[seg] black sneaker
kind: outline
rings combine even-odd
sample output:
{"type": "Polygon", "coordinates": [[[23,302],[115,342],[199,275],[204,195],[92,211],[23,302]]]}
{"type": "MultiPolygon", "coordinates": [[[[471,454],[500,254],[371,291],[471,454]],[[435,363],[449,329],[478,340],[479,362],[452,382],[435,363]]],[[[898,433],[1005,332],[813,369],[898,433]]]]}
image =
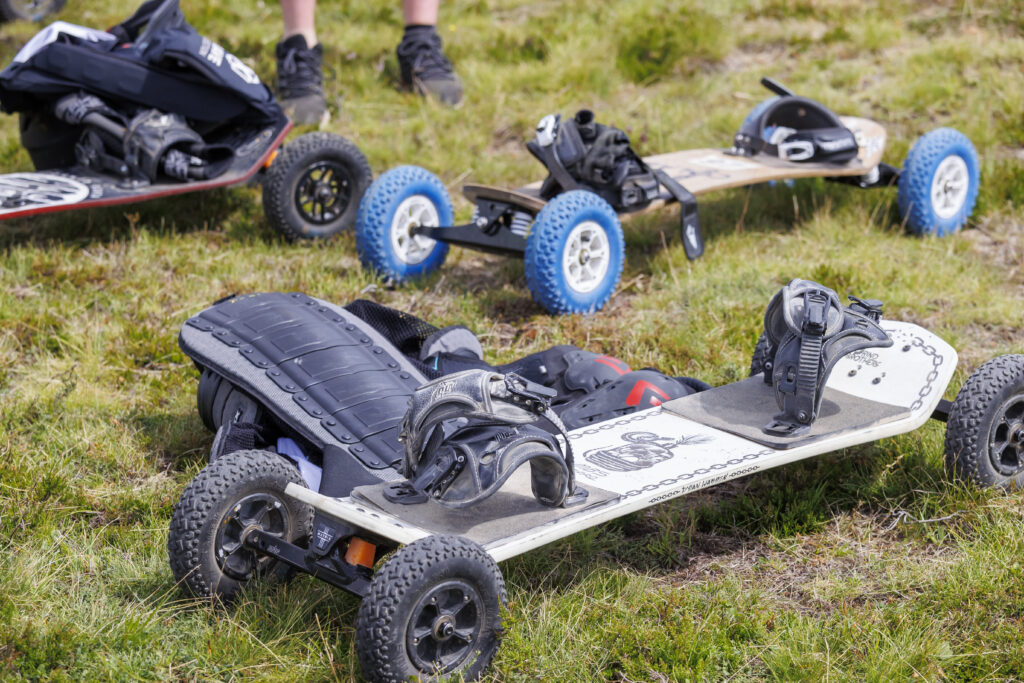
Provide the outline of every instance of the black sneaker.
{"type": "Polygon", "coordinates": [[[303,35],[295,35],[277,44],[276,49],[278,79],[277,88],[282,107],[295,123],[301,125],[320,123],[322,126],[329,119],[323,89],[322,60],[322,46],[318,44],[310,49],[307,44],[303,35]]]}
{"type": "Polygon", "coordinates": [[[451,62],[443,55],[441,39],[431,27],[417,27],[413,29],[407,29],[396,51],[400,68],[402,85],[423,96],[433,96],[443,103],[452,106],[459,104],[462,99],[462,84],[455,74],[451,62]]]}

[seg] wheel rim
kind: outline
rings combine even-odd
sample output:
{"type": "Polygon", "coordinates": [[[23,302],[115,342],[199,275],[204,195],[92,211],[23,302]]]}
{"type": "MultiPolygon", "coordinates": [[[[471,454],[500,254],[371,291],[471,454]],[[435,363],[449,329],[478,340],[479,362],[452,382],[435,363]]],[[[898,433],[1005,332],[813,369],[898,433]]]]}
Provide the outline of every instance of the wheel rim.
{"type": "Polygon", "coordinates": [[[478,590],[466,581],[456,579],[441,583],[430,590],[419,600],[411,613],[407,635],[407,649],[411,660],[418,670],[426,672],[445,673],[454,670],[468,659],[476,650],[482,628],[485,611],[483,601],[478,590]]]}
{"type": "Polygon", "coordinates": [[[1012,476],[1024,471],[1024,394],[1018,394],[1002,404],[997,413],[990,433],[989,444],[989,454],[993,465],[998,472],[1005,476],[1012,476]]]}
{"type": "Polygon", "coordinates": [[[947,219],[956,215],[964,205],[968,193],[969,181],[969,174],[967,165],[963,158],[957,155],[951,155],[942,160],[934,173],[931,188],[931,198],[933,209],[940,218],[947,219]]]}
{"type": "Polygon", "coordinates": [[[350,202],[353,182],[350,174],[345,167],[335,161],[320,161],[307,168],[299,179],[295,192],[295,205],[303,220],[316,225],[324,225],[338,220],[345,212],[350,202]]]}
{"type": "Polygon", "coordinates": [[[431,253],[436,241],[428,237],[412,233],[413,228],[421,226],[439,226],[439,215],[436,207],[430,199],[422,195],[414,195],[403,200],[396,210],[392,219],[390,234],[391,243],[395,253],[402,262],[408,264],[418,264],[425,260],[431,253]]]}
{"type": "Polygon", "coordinates": [[[593,221],[584,221],[573,228],[568,237],[563,254],[563,272],[567,285],[579,293],[589,293],[598,287],[608,272],[610,261],[610,248],[606,232],[599,224],[593,221]]]}
{"type": "Polygon", "coordinates": [[[220,522],[215,548],[217,564],[225,574],[237,580],[245,580],[263,571],[272,559],[258,554],[244,544],[245,537],[252,531],[257,529],[285,540],[292,521],[289,509],[279,497],[271,493],[262,492],[248,495],[238,500],[220,522]]]}

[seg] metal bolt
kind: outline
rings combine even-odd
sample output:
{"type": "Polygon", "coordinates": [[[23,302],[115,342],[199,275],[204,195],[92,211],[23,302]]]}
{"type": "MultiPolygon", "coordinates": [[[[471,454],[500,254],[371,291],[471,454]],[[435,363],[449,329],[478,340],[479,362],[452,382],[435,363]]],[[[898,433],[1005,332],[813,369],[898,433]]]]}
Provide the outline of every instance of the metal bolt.
{"type": "Polygon", "coordinates": [[[436,597],[431,597],[430,603],[434,604],[436,603],[436,597]]]}
{"type": "Polygon", "coordinates": [[[805,411],[802,411],[798,412],[797,417],[800,422],[804,422],[808,421],[808,416],[806,412],[805,411]]]}
{"type": "Polygon", "coordinates": [[[414,638],[413,641],[414,644],[419,644],[420,640],[419,638],[414,638]]]}
{"type": "Polygon", "coordinates": [[[881,381],[881,378],[879,377],[877,377],[872,380],[872,384],[878,385],[881,381]]]}
{"type": "Polygon", "coordinates": [[[857,374],[857,370],[855,369],[849,371],[848,376],[852,377],[856,375],[857,374]]]}
{"type": "Polygon", "coordinates": [[[903,346],[902,349],[903,352],[907,352],[911,349],[911,345],[909,344],[907,344],[903,346]]]}

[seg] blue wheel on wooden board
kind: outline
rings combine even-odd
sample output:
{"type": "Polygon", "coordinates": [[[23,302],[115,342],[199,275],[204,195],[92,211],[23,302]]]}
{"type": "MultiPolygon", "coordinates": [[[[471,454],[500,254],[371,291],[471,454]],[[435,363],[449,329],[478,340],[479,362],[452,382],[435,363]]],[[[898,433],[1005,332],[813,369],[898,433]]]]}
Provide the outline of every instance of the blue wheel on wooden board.
{"type": "Polygon", "coordinates": [[[618,285],[624,261],[624,237],[617,214],[608,202],[591,191],[575,190],[556,195],[539,213],[528,235],[525,256],[525,271],[527,283],[533,298],[552,314],[591,313],[601,309],[607,302],[618,285]]]}
{"type": "Polygon", "coordinates": [[[898,189],[898,208],[909,231],[919,235],[947,236],[957,231],[966,224],[975,206],[979,190],[980,179],[978,155],[972,143],[963,133],[951,128],[939,128],[922,135],[915,143],[908,154],[899,178],[898,189]]]}
{"type": "Polygon", "coordinates": [[[364,194],[358,210],[355,227],[357,252],[363,264],[386,279],[402,282],[426,275],[436,270],[443,264],[449,249],[448,245],[425,236],[413,234],[412,229],[418,226],[449,226],[453,224],[453,208],[447,189],[437,176],[418,166],[400,166],[386,172],[373,182],[364,194]]]}

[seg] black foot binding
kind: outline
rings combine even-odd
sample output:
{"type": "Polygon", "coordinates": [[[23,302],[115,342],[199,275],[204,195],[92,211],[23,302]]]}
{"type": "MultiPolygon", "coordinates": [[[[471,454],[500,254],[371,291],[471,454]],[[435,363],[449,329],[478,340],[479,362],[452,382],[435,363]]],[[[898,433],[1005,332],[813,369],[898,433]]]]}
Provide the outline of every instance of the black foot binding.
{"type": "Polygon", "coordinates": [[[323,88],[322,63],[322,45],[309,47],[303,35],[294,35],[277,44],[275,51],[277,60],[278,92],[282,107],[295,123],[301,125],[317,124],[324,125],[329,119],[323,88]]]}
{"type": "Polygon", "coordinates": [[[763,365],[765,381],[773,386],[778,406],[782,411],[763,429],[766,433],[784,436],[793,436],[809,430],[819,411],[826,383],[835,364],[844,356],[858,349],[891,346],[893,341],[878,324],[881,318],[882,302],[851,297],[851,305],[844,308],[833,290],[813,282],[795,279],[779,291],[771,300],[765,313],[765,333],[766,345],[763,351],[763,365]]]}
{"type": "Polygon", "coordinates": [[[410,26],[405,29],[402,41],[396,49],[401,75],[401,85],[422,96],[430,96],[435,97],[444,104],[454,106],[461,103],[463,94],[462,85],[451,64],[442,51],[442,43],[433,26],[410,26]]]}
{"type": "Polygon", "coordinates": [[[572,451],[562,422],[549,407],[554,392],[511,373],[504,375],[484,370],[466,370],[423,384],[414,394],[402,424],[401,440],[406,448],[401,473],[409,479],[407,486],[390,488],[388,498],[394,502],[413,503],[428,497],[449,508],[465,508],[480,502],[495,493],[519,467],[529,462],[531,471],[531,488],[537,501],[550,507],[567,506],[583,501],[587,494],[575,486],[572,451]],[[561,442],[552,432],[538,425],[542,418],[561,438],[561,442]]]}

